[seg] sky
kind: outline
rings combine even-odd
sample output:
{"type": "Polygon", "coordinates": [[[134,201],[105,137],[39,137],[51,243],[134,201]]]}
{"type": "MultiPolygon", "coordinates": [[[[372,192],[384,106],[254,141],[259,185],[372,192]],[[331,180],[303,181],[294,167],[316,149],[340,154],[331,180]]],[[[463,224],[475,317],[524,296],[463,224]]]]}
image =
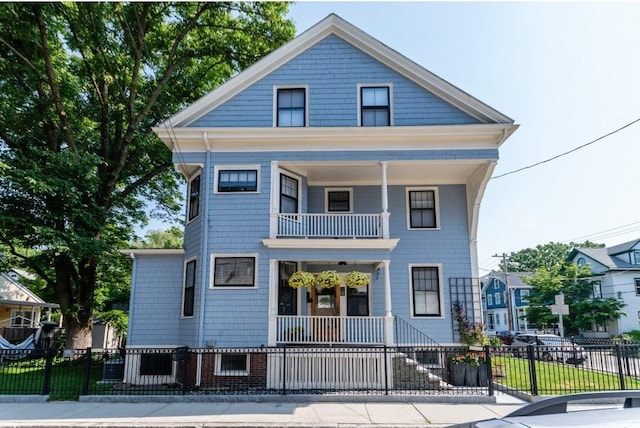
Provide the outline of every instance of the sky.
{"type": "Polygon", "coordinates": [[[640,238],[640,121],[570,154],[517,173],[499,176],[556,156],[596,140],[640,118],[640,2],[318,2],[302,1],[290,6],[289,17],[293,19],[299,34],[330,14],[334,13],[428,70],[513,119],[521,127],[500,147],[500,159],[485,192],[480,211],[478,238],[478,258],[481,276],[498,267],[499,258],[493,256],[552,242],[570,243],[588,240],[611,246],[640,238]]]}

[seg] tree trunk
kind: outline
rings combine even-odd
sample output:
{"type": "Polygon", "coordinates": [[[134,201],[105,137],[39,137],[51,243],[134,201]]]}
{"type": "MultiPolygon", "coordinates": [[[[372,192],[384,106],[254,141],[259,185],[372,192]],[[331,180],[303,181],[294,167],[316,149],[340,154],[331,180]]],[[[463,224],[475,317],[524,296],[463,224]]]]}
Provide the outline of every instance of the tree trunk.
{"type": "Polygon", "coordinates": [[[63,324],[66,334],[66,341],[65,348],[72,349],[85,349],[92,346],[92,321],[91,319],[81,322],[72,318],[65,318],[63,324]]]}

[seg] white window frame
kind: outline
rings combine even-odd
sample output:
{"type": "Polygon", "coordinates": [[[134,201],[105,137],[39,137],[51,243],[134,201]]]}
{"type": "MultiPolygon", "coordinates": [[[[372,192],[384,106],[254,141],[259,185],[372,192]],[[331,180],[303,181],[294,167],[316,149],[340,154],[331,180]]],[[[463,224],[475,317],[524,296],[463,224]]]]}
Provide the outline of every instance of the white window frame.
{"type": "Polygon", "coordinates": [[[305,84],[292,84],[288,85],[273,85],[273,122],[272,124],[274,128],[305,128],[309,126],[309,85],[305,84]],[[278,91],[281,89],[302,89],[305,91],[304,120],[304,127],[282,127],[278,126],[278,91]]]}
{"type": "Polygon", "coordinates": [[[10,313],[10,327],[17,328],[29,327],[34,323],[33,316],[35,315],[32,310],[12,309],[10,313]],[[21,321],[18,325],[15,321],[17,318],[21,321]],[[26,320],[29,319],[29,321],[26,320]]]}
{"type": "Polygon", "coordinates": [[[384,83],[357,83],[357,104],[356,108],[357,126],[362,128],[362,118],[361,114],[362,110],[362,100],[361,98],[362,88],[379,87],[387,87],[389,91],[389,126],[394,126],[394,114],[393,91],[393,83],[389,82],[384,83]]]}
{"type": "Polygon", "coordinates": [[[530,290],[528,289],[520,289],[520,302],[523,303],[527,303],[529,302],[530,294],[530,290]]]}
{"type": "Polygon", "coordinates": [[[640,250],[635,250],[633,251],[634,259],[634,264],[639,265],[640,265],[640,250]]]}
{"type": "Polygon", "coordinates": [[[280,202],[281,198],[281,176],[285,175],[298,181],[297,202],[298,200],[297,214],[302,214],[302,191],[303,183],[302,176],[299,175],[287,170],[279,168],[277,174],[276,190],[277,194],[276,202],[277,206],[276,208],[278,213],[282,212],[281,211],[281,206],[280,202]]]}
{"type": "Polygon", "coordinates": [[[445,319],[444,300],[444,291],[442,271],[443,273],[442,264],[437,264],[417,263],[408,265],[408,276],[409,280],[408,286],[409,290],[411,317],[413,319],[421,319],[425,320],[430,319],[445,319]],[[412,270],[414,267],[437,268],[439,282],[438,286],[439,302],[440,315],[415,315],[415,311],[413,283],[412,270]]]}
{"type": "Polygon", "coordinates": [[[407,187],[405,190],[406,217],[407,225],[407,230],[418,231],[429,231],[440,230],[440,213],[439,194],[438,187],[407,187]],[[435,227],[430,228],[422,227],[411,227],[411,216],[410,201],[409,194],[414,191],[434,191],[434,198],[435,208],[434,208],[436,219],[436,223],[435,227]]]}
{"type": "MultiPolygon", "coordinates": [[[[640,296],[640,278],[634,278],[634,287],[636,296],[640,296]]],[[[617,297],[620,298],[620,295],[617,297]]],[[[621,293],[619,292],[618,292],[619,294],[621,293]]]]}
{"type": "Polygon", "coordinates": [[[502,303],[502,297],[500,292],[495,292],[494,295],[495,305],[501,305],[502,303]]]}
{"type": "Polygon", "coordinates": [[[344,214],[353,213],[353,188],[325,188],[325,213],[329,213],[344,214]],[[329,211],[329,192],[348,192],[349,196],[349,211],[329,211]]]}
{"type": "Polygon", "coordinates": [[[232,253],[230,254],[211,254],[210,263],[210,281],[209,288],[217,290],[231,289],[236,290],[253,290],[258,288],[258,253],[244,254],[240,254],[232,253]],[[234,286],[236,285],[227,286],[215,285],[215,260],[218,258],[254,258],[254,286],[234,286]]]}
{"type": "Polygon", "coordinates": [[[489,306],[493,306],[493,298],[492,294],[487,294],[487,305],[489,306]]]}
{"type": "Polygon", "coordinates": [[[188,319],[194,317],[196,308],[195,301],[195,294],[197,283],[196,279],[197,275],[198,263],[196,256],[185,259],[183,266],[183,279],[182,294],[180,310],[180,318],[188,319]],[[193,290],[194,294],[193,309],[193,315],[184,315],[184,306],[186,295],[187,266],[191,261],[195,261],[194,276],[194,283],[193,290]]]}
{"type": "Polygon", "coordinates": [[[225,352],[217,354],[215,368],[215,375],[230,376],[248,376],[250,371],[250,359],[251,355],[247,353],[238,352],[230,353],[225,352]],[[246,355],[246,366],[244,371],[238,370],[222,370],[222,357],[226,355],[246,355]]]}
{"type": "Polygon", "coordinates": [[[225,195],[232,194],[230,195],[245,194],[260,194],[261,176],[261,164],[248,164],[230,165],[220,164],[214,166],[214,185],[213,189],[215,194],[221,195],[225,195]],[[219,174],[222,171],[234,171],[237,170],[256,170],[256,191],[243,191],[225,192],[221,192],[218,190],[219,174]]]}

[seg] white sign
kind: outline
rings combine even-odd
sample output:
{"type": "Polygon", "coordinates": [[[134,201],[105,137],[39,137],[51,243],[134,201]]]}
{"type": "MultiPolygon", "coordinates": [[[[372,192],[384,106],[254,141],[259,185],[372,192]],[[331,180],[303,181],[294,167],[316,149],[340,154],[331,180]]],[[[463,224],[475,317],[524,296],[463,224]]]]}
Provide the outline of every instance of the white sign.
{"type": "Polygon", "coordinates": [[[569,306],[565,304],[553,304],[555,305],[550,305],[551,313],[554,315],[568,315],[569,313],[569,306]]]}

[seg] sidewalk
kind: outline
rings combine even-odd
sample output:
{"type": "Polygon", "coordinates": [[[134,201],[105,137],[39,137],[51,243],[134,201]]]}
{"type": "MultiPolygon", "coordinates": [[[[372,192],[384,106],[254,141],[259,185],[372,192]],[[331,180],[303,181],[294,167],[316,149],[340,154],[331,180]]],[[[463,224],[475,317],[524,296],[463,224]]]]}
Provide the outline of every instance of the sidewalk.
{"type": "Polygon", "coordinates": [[[444,427],[455,424],[503,416],[520,407],[525,403],[507,396],[497,396],[497,403],[379,402],[248,402],[138,402],[134,403],[112,402],[78,402],[0,403],[0,427],[146,427],[245,427],[293,427],[297,428],[308,427],[344,428],[349,427],[444,427]]]}

